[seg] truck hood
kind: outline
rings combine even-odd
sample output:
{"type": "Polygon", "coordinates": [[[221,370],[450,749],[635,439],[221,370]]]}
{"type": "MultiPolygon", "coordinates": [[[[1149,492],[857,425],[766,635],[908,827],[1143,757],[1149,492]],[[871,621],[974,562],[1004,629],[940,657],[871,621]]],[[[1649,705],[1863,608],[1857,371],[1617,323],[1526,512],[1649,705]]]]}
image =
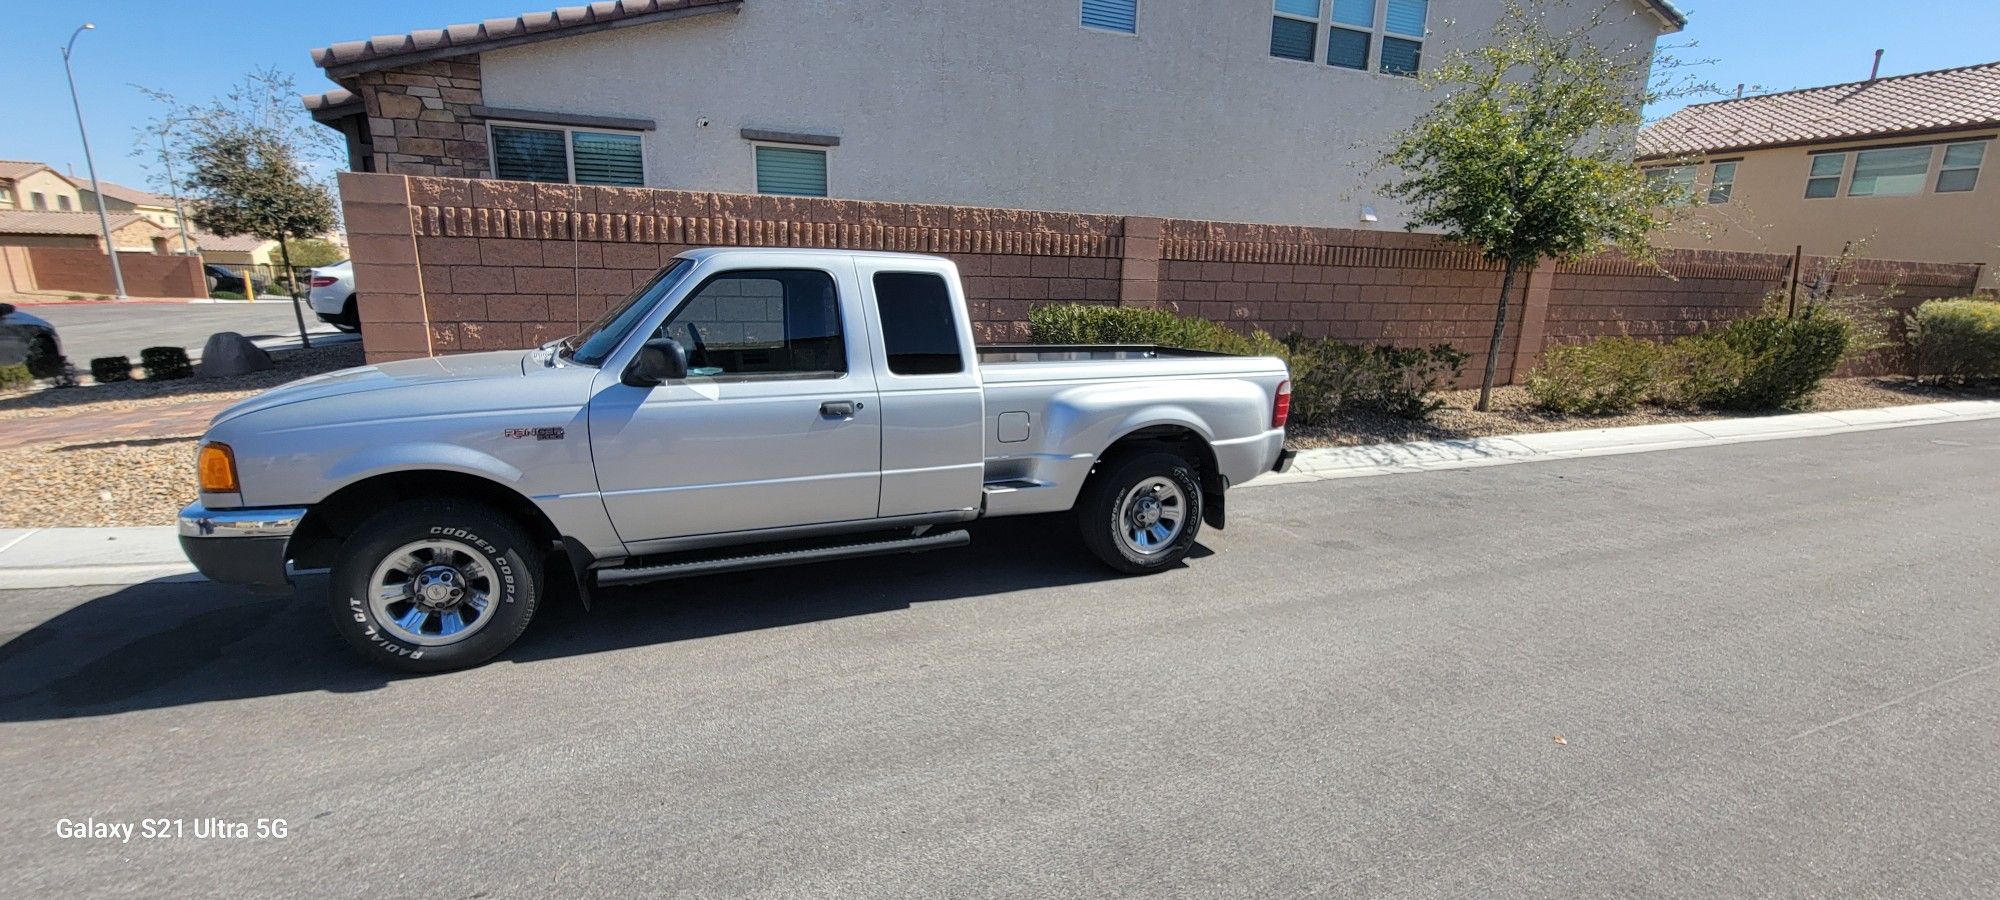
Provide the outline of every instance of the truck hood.
{"type": "Polygon", "coordinates": [[[450,356],[404,360],[326,373],[291,382],[239,402],[225,409],[211,421],[210,427],[245,414],[306,401],[429,384],[446,384],[481,380],[512,381],[524,377],[530,358],[539,351],[508,350],[450,356]]]}

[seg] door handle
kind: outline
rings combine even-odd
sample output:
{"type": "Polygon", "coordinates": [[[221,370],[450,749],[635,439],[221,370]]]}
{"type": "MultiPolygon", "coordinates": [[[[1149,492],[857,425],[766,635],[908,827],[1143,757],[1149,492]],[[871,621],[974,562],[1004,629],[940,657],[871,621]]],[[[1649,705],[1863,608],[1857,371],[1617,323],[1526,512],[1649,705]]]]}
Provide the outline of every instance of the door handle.
{"type": "Polygon", "coordinates": [[[820,416],[828,418],[853,418],[856,409],[861,408],[859,403],[847,401],[825,401],[820,406],[820,416]]]}

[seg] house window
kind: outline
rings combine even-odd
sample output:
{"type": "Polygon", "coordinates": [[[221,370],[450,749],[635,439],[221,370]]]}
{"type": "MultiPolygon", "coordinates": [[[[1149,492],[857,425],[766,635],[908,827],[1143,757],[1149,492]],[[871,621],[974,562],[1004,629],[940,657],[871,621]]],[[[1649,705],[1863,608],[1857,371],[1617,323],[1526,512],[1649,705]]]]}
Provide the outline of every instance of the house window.
{"type": "Polygon", "coordinates": [[[1737,162],[1722,162],[1714,165],[1707,200],[1711,204],[1726,204],[1731,201],[1737,166],[1737,162]]]}
{"type": "Polygon", "coordinates": [[[1848,191],[1848,196],[1905,196],[1923,192],[1933,154],[1931,146],[1858,151],[1855,155],[1855,164],[1848,191]]]}
{"type": "Polygon", "coordinates": [[[1809,199],[1831,198],[1838,195],[1839,186],[1846,167],[1846,154],[1842,153],[1817,155],[1813,157],[1805,197],[1809,199]]]}
{"type": "Polygon", "coordinates": [[[827,179],[827,154],[825,150],[761,145],[755,145],[755,173],[758,194],[823,197],[828,196],[827,179]]]}
{"type": "Polygon", "coordinates": [[[57,202],[59,211],[72,211],[71,199],[66,195],[57,195],[57,202]]]}
{"type": "Polygon", "coordinates": [[[1937,186],[1937,192],[1971,192],[1976,186],[1983,159],[1985,143],[1976,143],[1947,144],[1937,186]]]}
{"type": "Polygon", "coordinates": [[[1371,68],[1386,74],[1413,75],[1419,72],[1428,13],[1428,0],[1274,0],[1271,56],[1302,61],[1317,60],[1317,37],[1323,30],[1327,37],[1325,61],[1329,66],[1365,71],[1371,68]]]}
{"type": "Polygon", "coordinates": [[[1085,27],[1128,33],[1136,33],[1136,23],[1138,0],[1081,0],[1081,24],[1085,27]]]}
{"type": "Polygon", "coordinates": [[[46,197],[42,192],[32,192],[30,195],[33,209],[46,211],[48,209],[46,197]]]}
{"type": "Polygon", "coordinates": [[[1316,34],[1320,23],[1321,0],[1274,0],[1274,12],[1271,35],[1270,54],[1275,57],[1310,62],[1316,59],[1316,34]]]}
{"type": "Polygon", "coordinates": [[[1660,189],[1671,191],[1683,199],[1693,193],[1697,170],[1695,166],[1675,166],[1671,167],[1658,167],[1649,169],[1644,173],[1649,184],[1660,189]]]}
{"type": "Polygon", "coordinates": [[[11,207],[14,201],[12,189],[7,187],[0,187],[0,203],[5,205],[11,207]]]}
{"type": "Polygon", "coordinates": [[[494,175],[498,179],[594,185],[644,186],[643,142],[638,134],[561,127],[491,124],[489,128],[494,175]]]}

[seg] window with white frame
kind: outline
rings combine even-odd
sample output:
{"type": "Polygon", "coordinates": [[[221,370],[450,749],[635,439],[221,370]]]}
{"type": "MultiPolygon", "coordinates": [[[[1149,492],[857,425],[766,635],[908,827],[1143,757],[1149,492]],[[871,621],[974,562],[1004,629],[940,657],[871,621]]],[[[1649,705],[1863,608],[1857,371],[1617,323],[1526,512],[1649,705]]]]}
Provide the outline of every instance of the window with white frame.
{"type": "Polygon", "coordinates": [[[1707,199],[1708,204],[1728,204],[1732,197],[1738,163],[1733,161],[1715,163],[1712,170],[1707,199]]]}
{"type": "Polygon", "coordinates": [[[1849,183],[1848,196],[1907,196],[1922,192],[1928,177],[1934,148],[1926,146],[1873,149],[1856,152],[1853,170],[1849,183]]]}
{"type": "Polygon", "coordinates": [[[754,148],[757,192],[761,194],[820,197],[828,196],[827,177],[827,153],[824,149],[757,144],[754,148]]]}
{"type": "Polygon", "coordinates": [[[1084,27],[1135,34],[1139,0],[1081,0],[1081,23],[1084,27]]]}
{"type": "Polygon", "coordinates": [[[1415,75],[1421,67],[1422,50],[1427,31],[1428,0],[1274,0],[1270,54],[1275,57],[1310,62],[1324,61],[1328,66],[1398,75],[1415,75]],[[1319,52],[1320,36],[1325,35],[1325,55],[1319,52]]]}
{"type": "Polygon", "coordinates": [[[613,186],[644,186],[643,138],[635,133],[543,125],[488,123],[494,175],[497,179],[613,186]]]}
{"type": "Polygon", "coordinates": [[[1983,141],[1946,145],[1936,190],[1940,192],[1966,192],[1975,190],[1986,146],[1983,141]]]}
{"type": "Polygon", "coordinates": [[[72,205],[70,197],[66,195],[57,195],[58,210],[63,211],[72,211],[72,205]]]}
{"type": "Polygon", "coordinates": [[[40,192],[31,192],[30,196],[32,204],[32,208],[36,210],[47,210],[48,207],[46,198],[44,194],[40,192]]]}
{"type": "Polygon", "coordinates": [[[1805,195],[1807,199],[1821,199],[1837,197],[1846,168],[1846,154],[1841,153],[1813,155],[1805,195]]]}
{"type": "Polygon", "coordinates": [[[1696,166],[1690,165],[1681,166],[1664,166],[1647,169],[1644,173],[1649,184],[1679,194],[1692,196],[1698,170],[1696,166]]]}

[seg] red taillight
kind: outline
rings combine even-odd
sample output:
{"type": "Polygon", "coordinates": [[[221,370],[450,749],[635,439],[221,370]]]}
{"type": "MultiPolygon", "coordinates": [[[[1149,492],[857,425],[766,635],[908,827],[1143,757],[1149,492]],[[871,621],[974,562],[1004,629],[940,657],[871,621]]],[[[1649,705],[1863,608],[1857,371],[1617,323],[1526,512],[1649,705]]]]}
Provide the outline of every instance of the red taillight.
{"type": "Polygon", "coordinates": [[[314,288],[321,288],[334,285],[338,279],[326,276],[315,276],[310,281],[310,286],[314,288]]]}
{"type": "Polygon", "coordinates": [[[1285,427],[1288,419],[1292,390],[1291,383],[1287,380],[1280,383],[1277,390],[1273,406],[1271,427],[1275,429],[1285,427]]]}

